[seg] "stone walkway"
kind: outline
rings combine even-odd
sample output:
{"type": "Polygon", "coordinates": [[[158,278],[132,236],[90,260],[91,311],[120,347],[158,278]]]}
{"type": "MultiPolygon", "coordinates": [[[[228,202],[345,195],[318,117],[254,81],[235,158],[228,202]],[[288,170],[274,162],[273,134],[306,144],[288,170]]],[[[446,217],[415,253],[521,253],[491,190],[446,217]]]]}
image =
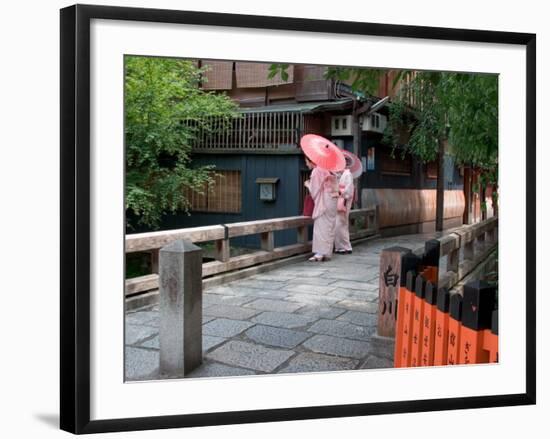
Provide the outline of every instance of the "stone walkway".
{"type": "MultiPolygon", "coordinates": [[[[372,240],[356,246],[352,255],[335,255],[331,261],[321,263],[301,262],[203,291],[203,364],[187,377],[193,378],[258,374],[327,371],[392,367],[392,355],[372,351],[371,338],[376,331],[378,303],[379,262],[381,249],[397,245],[414,249],[422,246],[425,241],[437,235],[433,233],[372,240]]],[[[127,380],[144,380],[171,378],[158,376],[159,352],[159,316],[158,305],[126,314],[126,342],[125,359],[127,380]]]]}

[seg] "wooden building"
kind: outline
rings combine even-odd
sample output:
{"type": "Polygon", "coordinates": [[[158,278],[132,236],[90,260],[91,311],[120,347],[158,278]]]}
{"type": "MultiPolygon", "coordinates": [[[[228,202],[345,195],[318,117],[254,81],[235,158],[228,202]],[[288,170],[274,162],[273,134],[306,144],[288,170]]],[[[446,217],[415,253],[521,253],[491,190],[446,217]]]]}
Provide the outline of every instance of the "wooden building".
{"type": "MultiPolygon", "coordinates": [[[[162,228],[172,228],[225,223],[297,215],[301,214],[305,190],[303,184],[308,175],[299,144],[302,134],[315,133],[328,138],[347,150],[356,151],[362,158],[365,172],[358,182],[358,204],[365,207],[376,203],[380,209],[380,226],[385,234],[421,231],[433,229],[435,218],[435,193],[437,170],[436,164],[424,164],[410,155],[392,154],[392,149],[382,143],[387,114],[383,108],[367,118],[359,117],[359,129],[354,133],[353,111],[357,102],[349,92],[349,87],[325,77],[326,66],[290,65],[285,80],[278,76],[268,79],[269,64],[261,63],[201,60],[198,64],[210,66],[202,87],[206,90],[226,93],[239,104],[241,116],[232,120],[228,126],[214,120],[209,121],[210,130],[199,135],[192,151],[193,163],[197,165],[216,165],[216,184],[203,194],[189,191],[193,206],[191,216],[184,213],[167,217],[162,228]]],[[[447,161],[445,207],[446,226],[462,225],[464,208],[463,178],[449,156],[447,161]]],[[[292,231],[280,231],[275,236],[276,246],[294,243],[296,238],[292,231]]],[[[392,95],[392,71],[380,81],[379,96],[392,95]]],[[[249,237],[236,244],[255,247],[260,244],[257,237],[249,237]]]]}

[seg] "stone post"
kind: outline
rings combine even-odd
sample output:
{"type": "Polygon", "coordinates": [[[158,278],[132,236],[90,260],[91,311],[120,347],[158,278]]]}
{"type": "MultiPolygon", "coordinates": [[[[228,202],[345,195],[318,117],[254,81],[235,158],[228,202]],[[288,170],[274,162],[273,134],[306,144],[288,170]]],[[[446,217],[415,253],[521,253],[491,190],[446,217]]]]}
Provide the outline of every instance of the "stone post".
{"type": "Polygon", "coordinates": [[[202,360],[202,249],[187,240],[178,240],[160,249],[159,261],[160,319],[159,339],[160,343],[160,374],[175,377],[180,377],[185,375],[201,364],[202,360]]]}

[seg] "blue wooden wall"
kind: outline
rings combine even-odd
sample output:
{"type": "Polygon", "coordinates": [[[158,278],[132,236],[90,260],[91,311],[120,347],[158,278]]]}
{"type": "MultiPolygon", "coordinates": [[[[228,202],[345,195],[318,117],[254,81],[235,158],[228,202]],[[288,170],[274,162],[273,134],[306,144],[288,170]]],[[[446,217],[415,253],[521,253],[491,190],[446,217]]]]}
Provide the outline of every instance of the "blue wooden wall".
{"type": "MultiPolygon", "coordinates": [[[[300,172],[307,170],[302,154],[291,153],[281,154],[225,153],[227,154],[193,154],[193,166],[212,165],[219,170],[241,170],[242,209],[240,214],[224,213],[192,212],[189,216],[185,212],[164,216],[160,230],[258,220],[300,215],[302,211],[301,196],[300,172]],[[259,188],[256,178],[279,177],[276,202],[267,202],[259,200],[259,188]]],[[[388,148],[381,143],[382,134],[370,133],[362,137],[361,153],[366,156],[368,147],[375,146],[375,171],[365,171],[361,178],[361,188],[436,189],[436,179],[430,179],[426,177],[425,165],[413,158],[413,173],[409,176],[385,175],[380,172],[379,155],[380,148],[388,148]]],[[[446,170],[447,180],[446,189],[461,189],[463,182],[456,167],[449,163],[446,170]]],[[[275,231],[275,245],[280,246],[296,243],[296,230],[275,231]]],[[[256,248],[260,246],[259,235],[232,239],[232,244],[245,247],[256,248]]],[[[342,137],[345,149],[352,151],[352,137],[342,137]]],[[[150,230],[143,227],[135,227],[127,232],[136,233],[150,230]]],[[[129,217],[129,222],[135,224],[134,218],[129,217]]]]}
{"type": "MultiPolygon", "coordinates": [[[[182,213],[166,216],[160,229],[170,229],[266,219],[300,215],[302,210],[300,203],[299,172],[302,159],[301,155],[295,154],[284,155],[252,154],[194,154],[193,166],[213,165],[219,170],[241,170],[242,198],[242,209],[240,214],[199,212],[193,212],[189,215],[182,213]],[[264,177],[278,177],[277,190],[277,199],[273,202],[260,201],[259,196],[259,186],[255,179],[264,177]]],[[[275,245],[278,246],[296,243],[296,229],[284,231],[276,231],[275,236],[275,245]]],[[[232,239],[232,244],[247,247],[258,248],[260,244],[258,235],[232,239]]]]}

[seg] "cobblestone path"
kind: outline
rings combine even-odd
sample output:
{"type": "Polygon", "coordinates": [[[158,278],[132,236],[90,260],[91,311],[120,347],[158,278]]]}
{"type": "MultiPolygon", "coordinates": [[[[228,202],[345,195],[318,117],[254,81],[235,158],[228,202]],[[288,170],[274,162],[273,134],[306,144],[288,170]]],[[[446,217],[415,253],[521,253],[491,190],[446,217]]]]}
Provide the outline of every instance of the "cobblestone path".
{"type": "MultiPolygon", "coordinates": [[[[378,304],[379,258],[382,249],[396,245],[414,249],[422,246],[425,241],[437,235],[433,233],[372,240],[355,246],[352,255],[335,255],[331,261],[319,263],[305,261],[204,290],[203,295],[203,364],[188,377],[234,376],[256,374],[328,371],[392,367],[391,353],[374,355],[369,341],[376,330],[378,304]]],[[[158,305],[126,314],[125,352],[126,378],[130,380],[161,379],[158,372],[159,350],[159,316],[158,305]]]]}

